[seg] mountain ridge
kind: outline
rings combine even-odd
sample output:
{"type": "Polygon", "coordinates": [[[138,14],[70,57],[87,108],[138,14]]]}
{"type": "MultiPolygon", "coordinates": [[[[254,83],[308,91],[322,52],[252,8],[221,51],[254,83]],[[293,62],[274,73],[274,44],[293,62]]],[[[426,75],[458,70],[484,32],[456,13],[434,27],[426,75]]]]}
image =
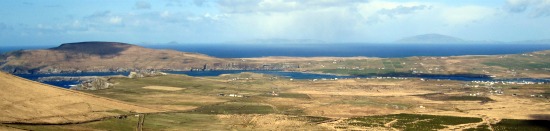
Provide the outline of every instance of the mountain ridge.
{"type": "Polygon", "coordinates": [[[23,74],[30,73],[50,73],[73,72],[108,72],[148,70],[156,69],[169,70],[184,70],[203,69],[206,64],[208,69],[226,70],[227,69],[245,69],[254,66],[242,64],[237,59],[227,59],[217,58],[202,54],[195,53],[181,52],[173,50],[160,50],[152,49],[125,43],[115,42],[79,42],[75,43],[66,43],[54,48],[34,50],[23,50],[11,52],[4,54],[0,57],[0,69],[7,72],[23,74]]]}

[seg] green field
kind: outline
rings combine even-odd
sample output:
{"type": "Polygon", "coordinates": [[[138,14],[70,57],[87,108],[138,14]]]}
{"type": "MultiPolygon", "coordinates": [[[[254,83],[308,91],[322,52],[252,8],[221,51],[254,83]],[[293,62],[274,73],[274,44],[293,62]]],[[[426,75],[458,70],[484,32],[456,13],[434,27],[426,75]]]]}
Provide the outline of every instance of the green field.
{"type": "MultiPolygon", "coordinates": [[[[396,70],[394,69],[366,69],[362,70],[352,69],[318,69],[320,70],[315,70],[325,73],[339,74],[352,75],[360,76],[377,75],[383,75],[395,73],[400,73],[400,72],[396,72],[396,70]]],[[[402,72],[401,73],[405,73],[406,72],[402,72]]]]}
{"type": "Polygon", "coordinates": [[[92,122],[80,124],[58,125],[21,125],[9,124],[9,126],[27,130],[48,131],[72,130],[117,130],[122,131],[131,130],[135,130],[137,125],[138,117],[130,116],[128,116],[128,117],[120,119],[116,118],[113,118],[101,121],[92,122]]]}
{"type": "Polygon", "coordinates": [[[388,123],[392,121],[396,120],[390,127],[406,131],[423,131],[443,129],[449,125],[457,125],[471,123],[477,123],[482,121],[481,118],[464,117],[444,116],[427,115],[415,114],[395,114],[391,115],[371,116],[349,118],[351,119],[346,120],[350,125],[366,127],[384,127],[384,124],[388,123]]]}
{"type": "Polygon", "coordinates": [[[465,131],[491,131],[489,128],[489,126],[485,124],[481,124],[483,125],[480,125],[474,128],[465,129],[465,131]]]}
{"type": "Polygon", "coordinates": [[[500,123],[494,124],[492,126],[495,131],[509,131],[513,130],[522,131],[546,131],[550,130],[550,120],[522,120],[508,119],[504,119],[499,122],[500,123]]]}
{"type": "Polygon", "coordinates": [[[280,93],[276,96],[275,96],[267,94],[263,94],[262,96],[273,97],[290,98],[303,99],[311,99],[307,94],[293,93],[280,93]]]}
{"type": "Polygon", "coordinates": [[[490,66],[498,66],[510,69],[533,69],[550,68],[550,57],[545,56],[541,56],[535,54],[535,55],[531,56],[517,55],[510,55],[509,57],[496,59],[491,59],[481,63],[490,66]]]}
{"type": "Polygon", "coordinates": [[[436,94],[427,94],[423,95],[417,95],[419,96],[426,99],[441,101],[481,101],[483,102],[494,101],[494,100],[488,97],[478,96],[464,96],[466,95],[458,96],[454,95],[436,94]]]}
{"type": "Polygon", "coordinates": [[[215,115],[205,114],[181,113],[168,113],[166,114],[154,114],[146,115],[143,130],[147,131],[148,130],[198,130],[196,129],[205,130],[228,130],[230,126],[223,124],[215,115]]]}
{"type": "MultiPolygon", "coordinates": [[[[349,107],[357,109],[366,109],[370,108],[393,111],[397,113],[407,112],[422,104],[404,100],[411,97],[404,98],[392,96],[362,96],[305,94],[304,92],[295,92],[291,89],[317,89],[321,92],[323,88],[340,90],[352,87],[357,90],[362,86],[347,85],[332,81],[315,82],[309,81],[282,81],[262,79],[267,76],[255,74],[240,74],[236,75],[227,75],[222,78],[218,77],[197,78],[181,75],[172,75],[134,79],[124,78],[112,78],[111,82],[115,83],[114,87],[106,89],[93,91],[86,91],[94,94],[153,108],[168,105],[172,107],[180,106],[189,108],[171,110],[170,112],[145,114],[143,130],[241,130],[245,129],[254,130],[253,126],[266,127],[261,129],[282,129],[268,123],[274,121],[286,121],[290,123],[301,123],[300,128],[292,127],[282,128],[288,130],[297,129],[323,129],[321,125],[334,122],[339,124],[333,127],[340,129],[393,129],[409,131],[440,130],[450,126],[481,122],[481,118],[412,114],[396,114],[372,116],[364,116],[364,114],[343,117],[315,114],[325,106],[336,106],[336,111],[349,109],[339,107],[349,107]],[[146,86],[163,86],[181,88],[183,89],[172,91],[141,88],[146,86]],[[227,80],[235,77],[254,77],[254,80],[227,80]],[[244,97],[231,97],[218,94],[242,94],[244,97]],[[278,96],[268,94],[275,90],[278,96]]],[[[30,130],[48,130],[135,130],[138,118],[133,115],[123,119],[115,118],[81,124],[59,125],[8,125],[12,127],[30,130]]],[[[474,128],[466,129],[471,131],[502,130],[548,130],[547,121],[519,120],[504,119],[500,123],[489,125],[481,124],[474,128]]],[[[494,101],[488,97],[453,95],[438,93],[415,95],[418,97],[440,101],[494,101]]],[[[443,84],[460,86],[461,82],[435,81],[429,81],[421,88],[440,89],[432,85],[443,84]]],[[[367,83],[384,82],[411,82],[411,80],[352,80],[358,85],[367,83]]],[[[454,111],[451,105],[426,106],[426,107],[448,111],[454,111]]],[[[528,87],[527,89],[540,89],[543,94],[542,89],[548,89],[547,86],[533,85],[533,87],[527,86],[522,86],[518,90],[528,87]]],[[[333,109],[322,109],[328,113],[333,109]]],[[[371,87],[366,85],[364,89],[368,89],[371,87]]],[[[399,89],[403,87],[393,86],[399,89]]],[[[458,112],[464,112],[458,108],[458,112]]],[[[395,62],[390,63],[395,66],[395,62]]]]}
{"type": "Polygon", "coordinates": [[[190,112],[194,113],[209,114],[264,114],[275,113],[275,110],[270,106],[264,104],[256,103],[233,102],[232,102],[227,102],[229,103],[225,103],[207,106],[200,107],[190,112]]]}

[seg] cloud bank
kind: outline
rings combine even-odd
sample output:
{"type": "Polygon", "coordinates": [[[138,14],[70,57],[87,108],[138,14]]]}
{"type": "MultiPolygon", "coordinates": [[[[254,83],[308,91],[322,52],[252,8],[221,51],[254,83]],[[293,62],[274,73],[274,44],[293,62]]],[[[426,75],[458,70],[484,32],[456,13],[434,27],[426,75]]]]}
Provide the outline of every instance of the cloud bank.
{"type": "Polygon", "coordinates": [[[83,5],[77,5],[77,1],[65,3],[61,1],[27,4],[19,2],[12,2],[2,6],[12,6],[17,5],[18,8],[7,8],[1,11],[9,13],[26,12],[18,16],[26,19],[19,19],[15,17],[7,18],[0,21],[1,42],[8,43],[21,42],[34,43],[38,41],[56,43],[63,41],[106,40],[140,43],[160,43],[174,41],[185,43],[209,43],[258,39],[271,39],[275,38],[290,39],[311,39],[325,41],[329,43],[350,42],[389,42],[404,37],[421,34],[436,33],[450,35],[472,40],[495,40],[508,41],[550,38],[550,25],[545,23],[550,20],[550,0],[511,0],[496,2],[424,1],[358,0],[194,0],[190,1],[178,0],[166,0],[162,1],[117,1],[110,3],[114,6],[103,6],[102,2],[82,1],[83,5]],[[45,12],[20,11],[19,7],[42,5],[61,5],[58,10],[75,10],[71,12],[42,9],[45,12]],[[32,18],[37,12],[45,15],[36,18],[32,18]]]}

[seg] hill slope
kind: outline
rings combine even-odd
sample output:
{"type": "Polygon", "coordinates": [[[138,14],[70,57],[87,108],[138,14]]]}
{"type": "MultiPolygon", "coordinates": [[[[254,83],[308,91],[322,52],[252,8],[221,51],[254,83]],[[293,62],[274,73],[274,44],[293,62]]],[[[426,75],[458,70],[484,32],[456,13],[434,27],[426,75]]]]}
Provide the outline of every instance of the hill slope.
{"type": "Polygon", "coordinates": [[[201,54],[181,52],[172,50],[155,50],[129,44],[112,42],[82,42],[80,43],[73,43],[63,44],[58,47],[48,49],[36,50],[27,50],[11,52],[0,56],[0,68],[5,71],[11,73],[32,73],[36,72],[45,73],[70,72],[87,71],[103,72],[108,71],[123,71],[147,69],[187,70],[194,68],[202,68],[204,64],[208,64],[210,68],[226,68],[231,59],[220,59],[201,54]]]}
{"type": "Polygon", "coordinates": [[[3,72],[0,72],[0,96],[1,101],[0,102],[0,123],[49,123],[53,124],[66,123],[76,123],[98,119],[106,117],[117,116],[134,112],[142,113],[151,112],[158,112],[155,110],[141,107],[129,104],[76,91],[73,91],[47,85],[17,77],[3,72]]]}

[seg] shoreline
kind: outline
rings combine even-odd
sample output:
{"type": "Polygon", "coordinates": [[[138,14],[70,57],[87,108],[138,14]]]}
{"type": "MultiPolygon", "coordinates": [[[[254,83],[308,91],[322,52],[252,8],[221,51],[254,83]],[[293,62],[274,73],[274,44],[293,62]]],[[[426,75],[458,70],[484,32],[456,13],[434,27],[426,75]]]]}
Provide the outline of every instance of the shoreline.
{"type": "MultiPolygon", "coordinates": [[[[356,77],[360,78],[375,77],[393,77],[414,78],[422,78],[423,76],[428,77],[453,77],[476,78],[490,78],[490,81],[507,81],[517,79],[521,79],[544,80],[549,81],[550,79],[545,77],[540,78],[536,77],[491,77],[491,75],[481,74],[415,74],[401,73],[391,74],[365,75],[350,75],[344,74],[326,73],[315,71],[300,71],[278,70],[210,70],[206,71],[158,71],[166,73],[173,74],[168,72],[211,72],[222,71],[237,72],[235,73],[223,73],[219,75],[226,74],[235,74],[245,72],[250,72],[255,73],[258,71],[277,72],[300,73],[308,74],[327,75],[337,76],[344,77],[356,77]]],[[[45,73],[23,74],[18,74],[8,73],[13,75],[22,76],[30,76],[47,75],[51,75],[43,77],[90,77],[97,76],[101,77],[116,76],[127,76],[119,73],[131,73],[129,72],[82,72],[76,73],[45,73]],[[98,73],[99,75],[94,75],[94,73],[98,73]],[[101,74],[106,74],[102,76],[101,74]],[[84,75],[77,75],[82,74],[84,75]]],[[[202,77],[200,76],[191,76],[194,77],[202,77]]]]}

